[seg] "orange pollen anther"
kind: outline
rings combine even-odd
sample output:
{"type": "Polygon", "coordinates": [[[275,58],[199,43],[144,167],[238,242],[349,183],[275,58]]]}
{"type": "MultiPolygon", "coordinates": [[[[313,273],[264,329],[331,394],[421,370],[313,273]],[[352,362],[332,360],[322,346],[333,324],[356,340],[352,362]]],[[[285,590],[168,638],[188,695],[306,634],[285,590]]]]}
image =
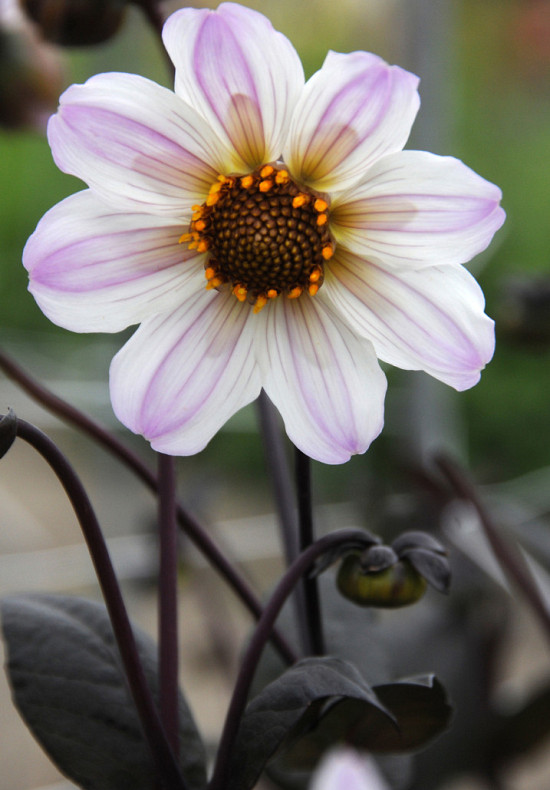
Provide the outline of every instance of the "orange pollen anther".
{"type": "Polygon", "coordinates": [[[214,268],[208,266],[205,270],[205,276],[207,280],[211,280],[212,279],[216,276],[216,272],[214,268]]]}
{"type": "Polygon", "coordinates": [[[233,293],[237,298],[238,300],[242,302],[246,301],[247,297],[247,289],[244,287],[240,285],[236,285],[233,289],[233,293]]]}
{"type": "Polygon", "coordinates": [[[197,250],[199,253],[203,253],[207,251],[209,246],[209,244],[207,240],[206,239],[202,239],[198,242],[197,246],[197,250]]]}
{"type": "Polygon", "coordinates": [[[323,273],[322,273],[321,269],[317,268],[313,269],[309,276],[309,282],[314,283],[318,282],[321,277],[323,273]]]}
{"type": "Polygon", "coordinates": [[[305,194],[301,193],[293,198],[292,204],[293,208],[299,208],[303,206],[309,202],[309,196],[305,194]]]}
{"type": "Polygon", "coordinates": [[[322,226],[326,224],[328,220],[328,215],[325,213],[321,213],[317,218],[317,224],[318,226],[322,226]]]}
{"type": "Polygon", "coordinates": [[[314,204],[314,208],[317,212],[321,213],[326,211],[328,207],[328,203],[324,200],[320,198],[319,198],[315,200],[314,204]]]}
{"type": "Polygon", "coordinates": [[[257,297],[254,307],[253,312],[257,314],[258,313],[260,312],[262,308],[266,305],[268,300],[265,296],[261,295],[257,297]]]}
{"type": "Polygon", "coordinates": [[[325,260],[329,260],[333,256],[334,252],[333,246],[329,244],[329,245],[324,246],[322,250],[322,255],[325,260]]]}
{"type": "Polygon", "coordinates": [[[300,286],[296,286],[298,287],[293,288],[287,295],[289,299],[293,299],[297,298],[302,294],[303,290],[300,286]]]}
{"type": "Polygon", "coordinates": [[[286,184],[290,180],[290,176],[286,170],[281,170],[276,172],[275,180],[277,184],[286,184]]]}
{"type": "Polygon", "coordinates": [[[270,165],[266,165],[260,170],[260,174],[261,178],[265,179],[272,175],[274,171],[274,167],[270,165]]]}
{"type": "Polygon", "coordinates": [[[269,179],[260,182],[259,187],[260,192],[268,192],[273,186],[273,181],[269,179]]]}
{"type": "Polygon", "coordinates": [[[250,189],[253,185],[254,183],[254,179],[252,175],[248,175],[241,178],[240,181],[241,186],[245,189],[250,189]]]}
{"type": "Polygon", "coordinates": [[[279,295],[277,290],[273,289],[269,289],[266,294],[266,295],[269,299],[273,299],[277,297],[279,295]]]}
{"type": "Polygon", "coordinates": [[[319,285],[314,283],[309,286],[308,289],[309,294],[312,296],[316,295],[319,289],[319,285]]]}

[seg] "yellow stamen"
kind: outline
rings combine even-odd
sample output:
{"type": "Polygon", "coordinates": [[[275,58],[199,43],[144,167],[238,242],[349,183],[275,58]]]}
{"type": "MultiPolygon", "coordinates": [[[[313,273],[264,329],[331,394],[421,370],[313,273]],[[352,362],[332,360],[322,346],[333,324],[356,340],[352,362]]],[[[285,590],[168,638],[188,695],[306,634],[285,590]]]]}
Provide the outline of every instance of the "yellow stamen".
{"type": "Polygon", "coordinates": [[[179,239],[179,243],[183,243],[191,241],[193,237],[191,233],[184,233],[179,239]]]}
{"type": "Polygon", "coordinates": [[[310,285],[309,284],[308,291],[311,296],[315,296],[319,289],[319,285],[314,283],[310,285]]]}
{"type": "Polygon", "coordinates": [[[322,274],[322,270],[319,268],[314,268],[311,272],[309,276],[309,279],[311,283],[317,283],[319,279],[320,279],[322,274]]]}
{"type": "Polygon", "coordinates": [[[278,291],[275,289],[269,289],[267,292],[266,297],[267,295],[268,299],[273,299],[277,297],[278,295],[278,291]]]}
{"type": "Polygon", "coordinates": [[[211,280],[212,279],[216,276],[216,272],[214,268],[208,266],[205,270],[205,276],[207,280],[211,280]]]}
{"type": "Polygon", "coordinates": [[[277,184],[283,184],[287,183],[290,179],[290,177],[287,171],[285,170],[281,170],[276,173],[275,180],[277,184]]]}
{"type": "Polygon", "coordinates": [[[206,284],[206,289],[209,290],[216,288],[222,284],[223,280],[219,277],[214,277],[208,281],[207,286],[206,284]]]}
{"type": "Polygon", "coordinates": [[[259,187],[260,192],[268,192],[273,186],[273,182],[271,179],[267,179],[260,182],[259,187]]]}
{"type": "Polygon", "coordinates": [[[206,206],[211,206],[215,205],[218,201],[220,196],[219,193],[213,193],[208,195],[206,202],[206,206]]]}
{"type": "Polygon", "coordinates": [[[260,312],[267,303],[267,301],[268,301],[266,297],[261,295],[257,297],[253,310],[253,312],[256,314],[260,312]]]}
{"type": "Polygon", "coordinates": [[[316,199],[313,206],[315,210],[319,213],[321,213],[325,212],[328,207],[328,203],[324,200],[320,198],[319,198],[317,199],[316,199]]]}
{"type": "Polygon", "coordinates": [[[274,167],[270,165],[266,165],[261,169],[260,174],[261,178],[265,179],[272,175],[274,171],[274,167]]]}
{"type": "Polygon", "coordinates": [[[253,185],[254,181],[254,179],[252,175],[248,175],[241,178],[240,181],[241,186],[245,189],[249,189],[253,185]]]}
{"type": "Polygon", "coordinates": [[[303,290],[300,286],[297,286],[291,290],[287,295],[288,299],[293,299],[297,298],[301,295],[303,290]]]}
{"type": "Polygon", "coordinates": [[[233,289],[233,293],[239,301],[244,302],[247,298],[247,289],[240,285],[236,285],[233,289]]]}
{"type": "Polygon", "coordinates": [[[199,232],[203,231],[206,227],[206,223],[203,219],[199,219],[194,222],[194,230],[199,232]]]}
{"type": "Polygon", "coordinates": [[[328,260],[333,256],[334,252],[332,245],[328,244],[323,247],[322,251],[322,255],[325,260],[328,260]]]}
{"type": "Polygon", "coordinates": [[[198,253],[203,253],[207,251],[209,246],[208,241],[205,239],[201,239],[198,243],[197,248],[198,253]]]}
{"type": "Polygon", "coordinates": [[[319,227],[325,225],[328,219],[328,215],[326,213],[321,213],[317,218],[316,223],[319,227]]]}
{"type": "Polygon", "coordinates": [[[294,197],[292,204],[293,208],[298,208],[306,204],[309,200],[309,196],[303,193],[301,193],[294,197]]]}

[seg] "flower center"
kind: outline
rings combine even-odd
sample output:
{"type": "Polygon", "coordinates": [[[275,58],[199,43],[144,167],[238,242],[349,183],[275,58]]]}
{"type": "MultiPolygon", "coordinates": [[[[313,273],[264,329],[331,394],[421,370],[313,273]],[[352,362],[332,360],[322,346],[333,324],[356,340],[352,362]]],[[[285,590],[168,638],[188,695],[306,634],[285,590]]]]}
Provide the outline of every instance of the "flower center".
{"type": "Polygon", "coordinates": [[[239,301],[249,301],[258,313],[270,300],[282,295],[292,299],[305,292],[314,296],[323,283],[325,262],[332,257],[335,247],[328,228],[328,201],[321,196],[298,186],[285,170],[267,165],[245,176],[221,176],[211,188],[206,202],[193,208],[194,212],[189,231],[181,237],[181,242],[188,242],[190,248],[209,253],[205,266],[207,288],[229,287],[239,301]]]}

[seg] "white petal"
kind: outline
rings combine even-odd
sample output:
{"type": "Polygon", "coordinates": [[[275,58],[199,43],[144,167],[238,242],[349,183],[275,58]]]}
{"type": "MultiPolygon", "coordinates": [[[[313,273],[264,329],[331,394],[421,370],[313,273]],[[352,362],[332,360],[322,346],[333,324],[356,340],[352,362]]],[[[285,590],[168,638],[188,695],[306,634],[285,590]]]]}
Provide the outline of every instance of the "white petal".
{"type": "Polygon", "coordinates": [[[328,191],[345,189],[362,178],[368,168],[378,159],[388,153],[401,150],[406,142],[419,106],[416,76],[396,66],[390,66],[377,56],[364,52],[344,54],[329,52],[321,69],[307,82],[293,116],[289,137],[283,153],[285,161],[296,178],[319,189],[328,191]]]}
{"type": "Polygon", "coordinates": [[[298,56],[292,45],[282,34],[275,31],[267,18],[257,12],[233,3],[223,3],[216,11],[186,8],[176,12],[167,20],[163,32],[165,45],[176,67],[176,92],[202,114],[226,143],[239,154],[245,167],[250,169],[280,157],[291,114],[304,83],[303,70],[298,56]]]}
{"type": "Polygon", "coordinates": [[[258,318],[263,318],[257,328],[257,354],[262,373],[262,386],[282,415],[288,435],[295,445],[312,458],[329,464],[344,463],[354,454],[363,453],[382,429],[386,380],[378,365],[372,346],[369,342],[357,337],[317,299],[303,297],[296,300],[280,298],[265,308],[258,318]]]}
{"type": "Polygon", "coordinates": [[[23,254],[23,262],[30,275],[29,287],[41,309],[54,323],[76,332],[117,332],[153,314],[173,309],[190,293],[195,293],[204,287],[203,256],[194,255],[178,242],[182,232],[182,225],[166,218],[139,213],[117,212],[98,200],[88,189],[67,198],[47,212],[26,244],[23,254]]]}
{"type": "Polygon", "coordinates": [[[333,750],[324,756],[312,779],[309,790],[390,790],[389,786],[381,775],[373,758],[368,755],[362,755],[349,748],[340,747],[333,750]]]}
{"type": "Polygon", "coordinates": [[[235,412],[256,398],[260,391],[260,382],[253,351],[253,315],[249,305],[241,305],[233,296],[204,290],[186,301],[174,313],[146,320],[112,361],[110,375],[111,397],[114,411],[120,421],[133,431],[146,437],[155,450],[174,455],[191,455],[203,449],[213,436],[235,412]]]}
{"type": "Polygon", "coordinates": [[[348,249],[367,258],[373,256],[396,266],[417,266],[466,262],[487,247],[496,231],[503,223],[505,216],[499,205],[501,193],[497,187],[479,176],[457,159],[416,151],[404,151],[386,157],[374,165],[363,182],[336,198],[332,206],[331,229],[338,242],[348,249]]]}
{"type": "Polygon", "coordinates": [[[479,380],[481,370],[492,357],[494,348],[494,322],[485,315],[483,294],[477,282],[464,267],[454,265],[402,271],[379,265],[340,251],[327,270],[324,284],[318,298],[329,299],[354,332],[371,340],[380,359],[403,369],[423,370],[459,390],[469,388],[479,380]]]}
{"type": "Polygon", "coordinates": [[[179,217],[195,203],[202,202],[219,173],[233,170],[234,162],[203,119],[172,92],[136,75],[111,73],[94,76],[83,85],[72,85],[61,97],[58,113],[51,118],[48,127],[48,137],[56,163],[60,169],[80,178],[104,199],[117,207],[148,211],[179,217]]]}

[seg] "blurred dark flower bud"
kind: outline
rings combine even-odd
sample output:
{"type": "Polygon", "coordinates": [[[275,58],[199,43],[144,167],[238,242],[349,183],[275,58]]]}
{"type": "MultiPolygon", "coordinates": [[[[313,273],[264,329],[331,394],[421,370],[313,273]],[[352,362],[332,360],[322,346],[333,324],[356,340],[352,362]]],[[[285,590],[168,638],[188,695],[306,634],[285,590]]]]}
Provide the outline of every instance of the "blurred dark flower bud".
{"type": "Polygon", "coordinates": [[[38,27],[43,37],[50,42],[64,46],[82,46],[98,44],[107,40],[116,34],[122,22],[126,6],[126,0],[18,0],[27,15],[38,27]]]}
{"type": "Polygon", "coordinates": [[[354,551],[344,557],[337,575],[337,586],[343,596],[359,605],[387,608],[396,608],[416,603],[424,594],[428,584],[440,592],[447,592],[450,584],[450,569],[444,548],[431,536],[421,532],[409,532],[403,534],[393,542],[392,546],[374,545],[362,552],[354,551]]]}
{"type": "Polygon", "coordinates": [[[497,326],[510,339],[522,345],[545,350],[550,344],[550,277],[542,275],[536,275],[532,277],[512,278],[505,283],[503,299],[499,311],[497,326]]]}
{"type": "Polygon", "coordinates": [[[12,129],[27,127],[45,129],[47,118],[56,110],[59,94],[63,87],[63,71],[60,58],[52,47],[39,41],[34,32],[23,17],[15,1],[9,6],[7,0],[0,15],[0,125],[12,129]]]}

